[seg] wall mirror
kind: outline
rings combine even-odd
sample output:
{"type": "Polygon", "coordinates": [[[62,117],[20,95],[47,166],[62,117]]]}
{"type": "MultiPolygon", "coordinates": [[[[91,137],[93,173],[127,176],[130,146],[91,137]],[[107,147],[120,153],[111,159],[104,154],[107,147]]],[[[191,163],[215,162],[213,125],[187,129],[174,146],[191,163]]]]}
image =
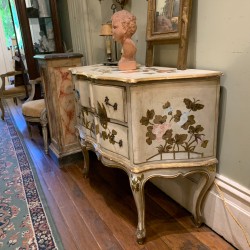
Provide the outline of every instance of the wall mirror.
{"type": "Polygon", "coordinates": [[[192,0],[148,0],[147,32],[147,39],[146,66],[153,66],[153,53],[154,45],[159,44],[171,44],[175,43],[179,44],[177,66],[178,69],[186,69],[187,54],[188,40],[189,22],[191,13],[192,0]]]}

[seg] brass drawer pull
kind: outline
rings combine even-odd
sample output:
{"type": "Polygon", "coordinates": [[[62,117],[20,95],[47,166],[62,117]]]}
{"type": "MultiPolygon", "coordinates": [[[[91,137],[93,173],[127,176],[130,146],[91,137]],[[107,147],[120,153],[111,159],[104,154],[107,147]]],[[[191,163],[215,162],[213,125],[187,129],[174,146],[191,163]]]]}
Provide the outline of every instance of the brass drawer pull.
{"type": "Polygon", "coordinates": [[[110,135],[109,133],[108,138],[109,136],[109,141],[113,144],[117,143],[119,146],[120,147],[124,146],[123,145],[123,141],[122,140],[116,141],[115,140],[115,135],[113,134],[110,135]]]}
{"type": "Polygon", "coordinates": [[[109,98],[106,96],[104,101],[106,105],[112,106],[114,110],[117,110],[118,105],[116,104],[118,103],[114,103],[113,105],[109,103],[109,98]]]}

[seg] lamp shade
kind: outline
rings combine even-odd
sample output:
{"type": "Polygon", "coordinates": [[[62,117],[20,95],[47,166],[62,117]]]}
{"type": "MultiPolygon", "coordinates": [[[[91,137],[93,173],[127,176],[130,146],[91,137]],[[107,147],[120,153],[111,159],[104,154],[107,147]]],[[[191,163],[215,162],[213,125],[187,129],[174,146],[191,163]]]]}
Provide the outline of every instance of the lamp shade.
{"type": "Polygon", "coordinates": [[[111,36],[112,34],[112,24],[110,23],[105,23],[107,24],[102,24],[101,30],[100,32],[100,36],[111,36]]]}

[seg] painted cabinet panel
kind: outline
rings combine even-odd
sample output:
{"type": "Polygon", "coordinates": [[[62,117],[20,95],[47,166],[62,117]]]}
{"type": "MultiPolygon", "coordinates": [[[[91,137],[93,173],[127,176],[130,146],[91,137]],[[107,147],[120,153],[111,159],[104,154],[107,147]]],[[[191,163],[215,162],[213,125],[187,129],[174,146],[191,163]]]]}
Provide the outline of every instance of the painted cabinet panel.
{"type": "Polygon", "coordinates": [[[133,153],[135,164],[151,161],[168,161],[200,159],[215,157],[216,151],[216,137],[218,108],[219,81],[215,80],[202,80],[163,82],[152,85],[142,85],[135,87],[131,87],[131,99],[132,115],[133,153]]]}

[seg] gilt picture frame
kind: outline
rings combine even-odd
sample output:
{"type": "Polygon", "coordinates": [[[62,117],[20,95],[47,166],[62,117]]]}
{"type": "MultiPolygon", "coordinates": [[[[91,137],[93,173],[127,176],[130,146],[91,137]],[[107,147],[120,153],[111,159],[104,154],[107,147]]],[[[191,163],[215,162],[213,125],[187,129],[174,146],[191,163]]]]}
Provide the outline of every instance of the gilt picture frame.
{"type": "Polygon", "coordinates": [[[147,44],[146,61],[146,66],[153,66],[153,49],[154,45],[161,44],[171,44],[175,43],[179,44],[178,58],[177,67],[179,69],[186,69],[188,38],[189,27],[191,12],[192,4],[192,0],[148,0],[147,26],[146,37],[147,44]]]}

